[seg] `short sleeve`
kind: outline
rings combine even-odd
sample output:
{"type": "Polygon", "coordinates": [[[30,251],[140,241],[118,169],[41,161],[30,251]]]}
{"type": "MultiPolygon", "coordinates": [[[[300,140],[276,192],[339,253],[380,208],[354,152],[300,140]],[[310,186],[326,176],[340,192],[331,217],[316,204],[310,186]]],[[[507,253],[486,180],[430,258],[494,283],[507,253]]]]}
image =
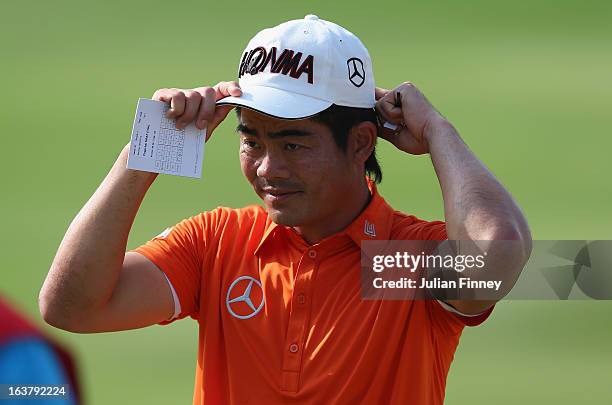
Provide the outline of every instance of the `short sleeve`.
{"type": "Polygon", "coordinates": [[[432,221],[430,222],[424,221],[416,225],[415,230],[418,236],[417,240],[447,240],[446,223],[442,221],[432,221]]]}
{"type": "Polygon", "coordinates": [[[140,253],[154,263],[166,276],[176,293],[180,306],[181,311],[175,318],[158,323],[164,325],[187,316],[197,319],[199,311],[199,300],[201,285],[201,274],[205,251],[210,251],[210,246],[215,227],[215,213],[211,211],[185,219],[164,231],[144,244],[130,251],[140,253]]]}
{"type": "Polygon", "coordinates": [[[460,313],[446,303],[436,300],[426,300],[429,314],[435,327],[444,334],[457,334],[461,332],[466,325],[471,327],[481,325],[490,315],[495,307],[493,306],[480,314],[472,315],[465,315],[460,313]]]}
{"type": "MultiPolygon", "coordinates": [[[[427,301],[430,314],[435,325],[444,333],[457,334],[466,326],[477,326],[484,322],[490,315],[493,310],[494,306],[480,314],[472,315],[466,315],[461,313],[447,303],[433,299],[427,301]]],[[[446,224],[441,221],[430,221],[432,222],[423,221],[417,225],[417,233],[419,236],[418,240],[437,240],[441,241],[447,239],[446,224]]]]}

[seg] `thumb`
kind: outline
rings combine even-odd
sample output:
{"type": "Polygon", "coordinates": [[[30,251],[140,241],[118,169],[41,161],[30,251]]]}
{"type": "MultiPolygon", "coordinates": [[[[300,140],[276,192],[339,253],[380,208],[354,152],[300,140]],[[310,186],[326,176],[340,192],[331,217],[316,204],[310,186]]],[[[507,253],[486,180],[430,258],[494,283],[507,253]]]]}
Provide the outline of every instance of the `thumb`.
{"type": "Polygon", "coordinates": [[[221,82],[214,86],[213,87],[215,90],[216,101],[225,97],[231,96],[238,97],[242,95],[242,91],[239,85],[236,81],[229,81],[227,82],[221,82]]]}

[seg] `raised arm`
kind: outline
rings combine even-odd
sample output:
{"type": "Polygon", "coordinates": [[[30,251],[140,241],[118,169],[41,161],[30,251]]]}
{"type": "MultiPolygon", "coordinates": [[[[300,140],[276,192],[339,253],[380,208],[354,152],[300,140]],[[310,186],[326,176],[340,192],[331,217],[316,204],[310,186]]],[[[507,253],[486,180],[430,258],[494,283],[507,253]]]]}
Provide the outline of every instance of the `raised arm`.
{"type": "MultiPolygon", "coordinates": [[[[39,295],[39,309],[46,322],[61,329],[82,333],[112,331],[138,328],[158,323],[171,317],[174,312],[174,303],[170,287],[162,272],[151,262],[143,256],[135,252],[125,253],[129,233],[140,205],[157,174],[126,169],[129,145],[126,145],[108,174],[96,191],[70,224],[53,261],[39,295]]],[[[184,126],[193,121],[201,128],[207,125],[207,137],[225,117],[229,111],[229,107],[215,109],[215,100],[230,95],[240,95],[240,90],[235,82],[223,82],[211,88],[200,88],[191,90],[165,89],[156,91],[154,98],[171,104],[169,116],[177,119],[177,126],[184,126]]]]}
{"type": "MultiPolygon", "coordinates": [[[[412,83],[405,83],[390,91],[377,88],[377,110],[388,121],[401,124],[399,133],[384,132],[383,136],[401,150],[411,154],[429,153],[441,187],[444,203],[447,236],[449,240],[468,241],[514,241],[510,243],[491,244],[495,250],[489,252],[485,268],[514,282],[528,259],[531,251],[531,235],[526,219],[510,194],[486,167],[479,160],[465,144],[454,127],[438,112],[412,83]]],[[[479,313],[494,304],[494,300],[469,301],[449,300],[450,304],[463,313],[470,314],[479,313]]]]}

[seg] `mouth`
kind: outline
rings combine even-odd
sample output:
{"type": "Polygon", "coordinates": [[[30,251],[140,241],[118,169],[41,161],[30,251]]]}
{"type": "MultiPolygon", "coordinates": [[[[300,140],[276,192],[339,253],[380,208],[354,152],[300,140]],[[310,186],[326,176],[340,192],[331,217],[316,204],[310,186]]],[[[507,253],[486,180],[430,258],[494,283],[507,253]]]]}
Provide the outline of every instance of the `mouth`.
{"type": "Polygon", "coordinates": [[[271,204],[279,203],[284,202],[302,193],[302,191],[297,191],[278,189],[262,189],[262,196],[265,201],[271,204]]]}

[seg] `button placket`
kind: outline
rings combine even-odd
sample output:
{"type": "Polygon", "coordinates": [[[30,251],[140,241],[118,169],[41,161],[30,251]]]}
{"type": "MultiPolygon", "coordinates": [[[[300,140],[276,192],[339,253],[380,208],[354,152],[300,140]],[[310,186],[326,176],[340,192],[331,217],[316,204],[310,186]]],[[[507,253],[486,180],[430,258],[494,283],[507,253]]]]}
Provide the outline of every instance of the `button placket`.
{"type": "Polygon", "coordinates": [[[301,368],[306,332],[308,328],[310,308],[307,304],[307,299],[306,294],[310,291],[310,287],[317,265],[315,259],[317,255],[316,251],[311,249],[303,254],[299,264],[294,282],[293,290],[295,295],[291,303],[291,309],[288,322],[288,327],[285,342],[282,371],[283,376],[282,389],[288,391],[297,391],[299,380],[299,373],[301,368]]]}

